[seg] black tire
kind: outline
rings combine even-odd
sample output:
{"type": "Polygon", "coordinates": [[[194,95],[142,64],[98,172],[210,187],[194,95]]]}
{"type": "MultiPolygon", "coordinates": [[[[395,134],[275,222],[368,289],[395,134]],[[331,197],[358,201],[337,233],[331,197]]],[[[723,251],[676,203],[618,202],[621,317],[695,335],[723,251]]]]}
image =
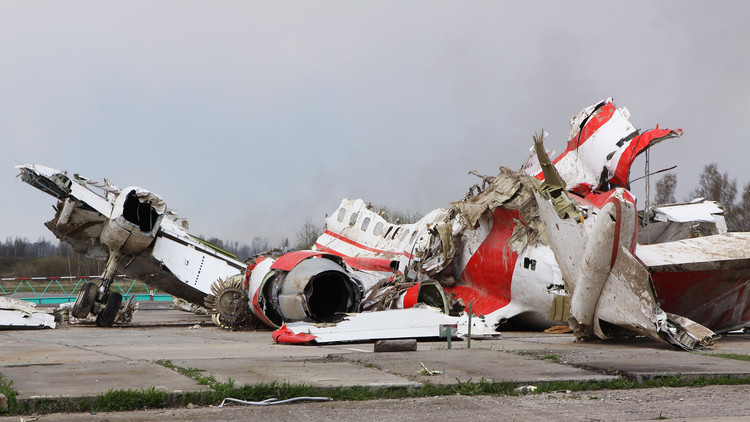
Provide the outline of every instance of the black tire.
{"type": "Polygon", "coordinates": [[[91,311],[95,303],[98,289],[97,285],[93,283],[85,283],[79,292],[75,303],[71,311],[71,315],[76,318],[86,318],[91,311]]]}
{"type": "Polygon", "coordinates": [[[97,316],[96,322],[97,326],[102,327],[111,327],[113,324],[119,311],[120,306],[122,302],[122,294],[114,292],[110,293],[105,306],[102,310],[97,316]]]}

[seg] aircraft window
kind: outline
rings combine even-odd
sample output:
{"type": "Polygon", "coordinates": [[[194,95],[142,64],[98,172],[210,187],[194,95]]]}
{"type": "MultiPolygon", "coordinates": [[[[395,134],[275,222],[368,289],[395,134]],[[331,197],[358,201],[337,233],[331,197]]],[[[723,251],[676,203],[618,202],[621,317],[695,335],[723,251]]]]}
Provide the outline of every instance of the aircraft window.
{"type": "Polygon", "coordinates": [[[383,228],[383,224],[382,222],[378,222],[375,226],[373,232],[374,235],[377,236],[381,234],[383,228]]]}
{"type": "Polygon", "coordinates": [[[368,217],[364,219],[362,223],[361,228],[362,231],[366,231],[369,226],[371,219],[368,217]]]}
{"type": "Polygon", "coordinates": [[[393,226],[389,226],[385,233],[384,235],[383,233],[383,237],[386,238],[393,228],[393,226]]]}
{"type": "Polygon", "coordinates": [[[356,222],[358,215],[358,214],[359,213],[355,212],[351,214],[349,221],[349,226],[354,226],[354,225],[356,222]]]}
{"type": "Polygon", "coordinates": [[[409,236],[409,231],[407,228],[402,234],[399,240],[400,242],[407,238],[408,234],[409,236]]]}
{"type": "Polygon", "coordinates": [[[419,232],[415,230],[412,234],[410,239],[409,242],[410,244],[414,242],[418,233],[419,232]]]}
{"type": "Polygon", "coordinates": [[[393,232],[393,233],[391,237],[391,238],[393,241],[396,237],[400,229],[401,228],[396,228],[393,232]]]}
{"type": "Polygon", "coordinates": [[[337,220],[339,222],[343,222],[346,214],[346,210],[343,208],[341,208],[338,213],[337,220]]]}

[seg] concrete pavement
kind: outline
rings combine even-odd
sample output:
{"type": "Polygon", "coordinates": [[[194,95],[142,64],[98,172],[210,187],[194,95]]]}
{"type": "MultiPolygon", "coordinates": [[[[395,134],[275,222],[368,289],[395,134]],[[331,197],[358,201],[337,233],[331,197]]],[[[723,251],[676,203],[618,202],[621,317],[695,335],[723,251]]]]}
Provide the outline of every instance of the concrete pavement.
{"type": "MultiPolygon", "coordinates": [[[[417,352],[373,353],[373,343],[344,344],[320,346],[274,345],[269,331],[231,332],[220,330],[211,323],[210,318],[168,309],[168,304],[146,304],[137,312],[131,326],[102,329],[92,325],[65,325],[53,330],[0,331],[0,373],[12,381],[20,401],[46,398],[95,396],[113,389],[133,389],[153,387],[176,394],[207,389],[191,379],[154,362],[158,360],[168,360],[180,367],[199,369],[221,381],[233,379],[236,386],[272,382],[302,383],[321,387],[344,386],[394,386],[418,388],[426,383],[449,384],[471,380],[506,381],[528,384],[552,381],[580,381],[612,379],[622,375],[640,380],[679,373],[686,377],[719,376],[750,377],[750,362],[740,361],[672,350],[661,344],[646,339],[612,342],[575,343],[572,335],[519,332],[505,332],[501,339],[473,341],[471,349],[466,349],[466,342],[455,342],[449,351],[441,341],[419,342],[417,352]],[[551,353],[559,357],[560,363],[537,359],[532,356],[551,353]],[[429,376],[420,373],[421,364],[441,374],[429,376]]],[[[724,335],[708,353],[736,353],[750,355],[750,334],[724,335]]]]}

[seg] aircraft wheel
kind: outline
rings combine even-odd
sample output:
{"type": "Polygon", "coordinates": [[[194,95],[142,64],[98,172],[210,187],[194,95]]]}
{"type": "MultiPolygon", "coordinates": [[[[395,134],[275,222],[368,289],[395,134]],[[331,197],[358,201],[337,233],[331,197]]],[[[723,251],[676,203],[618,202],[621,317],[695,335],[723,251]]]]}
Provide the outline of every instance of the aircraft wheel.
{"type": "Polygon", "coordinates": [[[71,311],[71,315],[76,318],[86,318],[91,311],[95,303],[98,287],[93,283],[85,283],[79,292],[77,298],[71,311]]]}
{"type": "Polygon", "coordinates": [[[122,300],[122,294],[114,292],[109,294],[109,296],[105,306],[102,310],[97,316],[96,321],[97,326],[102,327],[111,327],[113,324],[119,311],[122,300]]]}

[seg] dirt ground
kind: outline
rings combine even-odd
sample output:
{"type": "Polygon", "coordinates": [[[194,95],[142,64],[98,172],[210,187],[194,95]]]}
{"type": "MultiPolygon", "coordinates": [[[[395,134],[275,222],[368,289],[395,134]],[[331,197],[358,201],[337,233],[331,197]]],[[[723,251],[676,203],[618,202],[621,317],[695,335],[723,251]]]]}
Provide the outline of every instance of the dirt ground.
{"type": "Polygon", "coordinates": [[[357,402],[312,402],[271,406],[252,406],[230,403],[222,407],[188,408],[99,413],[58,414],[3,417],[0,421],[71,421],[229,421],[267,420],[288,421],[326,421],[337,420],[351,422],[441,421],[445,420],[502,421],[552,420],[571,421],[626,421],[663,419],[701,421],[712,420],[729,421],[750,420],[750,385],[736,386],[721,386],[594,391],[569,393],[563,392],[508,397],[478,396],[456,396],[393,400],[377,400],[357,402]]]}

